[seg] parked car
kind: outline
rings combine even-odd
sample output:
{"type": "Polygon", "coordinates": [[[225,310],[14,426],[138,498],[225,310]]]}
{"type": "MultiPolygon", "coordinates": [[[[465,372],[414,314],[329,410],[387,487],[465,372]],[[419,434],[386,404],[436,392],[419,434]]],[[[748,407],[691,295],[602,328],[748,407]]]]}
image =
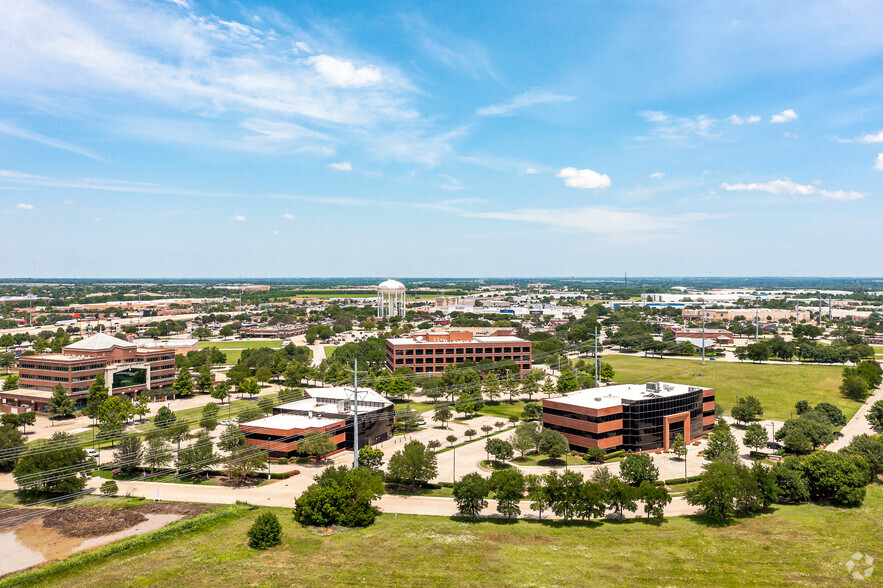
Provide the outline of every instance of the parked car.
{"type": "Polygon", "coordinates": [[[767,448],[775,450],[779,450],[784,448],[785,447],[781,444],[777,442],[772,441],[767,443],[767,448]]]}
{"type": "Polygon", "coordinates": [[[232,422],[231,420],[223,419],[225,420],[222,420],[218,423],[222,426],[228,426],[232,424],[232,422]]]}
{"type": "Polygon", "coordinates": [[[99,451],[92,448],[89,448],[85,449],[88,458],[99,459],[100,455],[99,451]]]}
{"type": "Polygon", "coordinates": [[[240,421],[239,417],[232,417],[232,422],[237,423],[240,421]]]}

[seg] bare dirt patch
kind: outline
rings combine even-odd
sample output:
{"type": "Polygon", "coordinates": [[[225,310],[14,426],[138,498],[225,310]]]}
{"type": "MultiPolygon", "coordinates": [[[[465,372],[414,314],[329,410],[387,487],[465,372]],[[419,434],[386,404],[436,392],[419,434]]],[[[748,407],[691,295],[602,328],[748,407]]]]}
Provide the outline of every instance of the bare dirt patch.
{"type": "Polygon", "coordinates": [[[54,530],[66,536],[81,538],[96,537],[111,534],[127,529],[147,520],[146,516],[134,509],[116,509],[104,507],[95,507],[81,508],[74,507],[54,510],[43,517],[43,526],[54,530]]]}

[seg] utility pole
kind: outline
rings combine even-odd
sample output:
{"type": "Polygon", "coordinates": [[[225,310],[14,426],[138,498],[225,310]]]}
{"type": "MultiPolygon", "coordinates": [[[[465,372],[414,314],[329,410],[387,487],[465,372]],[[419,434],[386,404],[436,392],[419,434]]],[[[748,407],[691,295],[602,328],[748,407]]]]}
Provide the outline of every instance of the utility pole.
{"type": "Polygon", "coordinates": [[[759,340],[759,310],[760,309],[756,308],[756,321],[755,319],[756,327],[756,334],[755,339],[757,343],[759,340]]]}
{"type": "Polygon", "coordinates": [[[598,328],[595,327],[594,353],[595,367],[595,387],[597,388],[599,385],[599,369],[598,346],[598,328]]]}
{"type": "Polygon", "coordinates": [[[702,311],[702,331],[701,335],[702,361],[702,365],[705,365],[705,318],[706,312],[703,304],[702,311]]]}
{"type": "Polygon", "coordinates": [[[358,468],[359,441],[358,402],[358,358],[355,358],[353,370],[354,382],[353,408],[354,416],[354,458],[353,467],[354,469],[358,468]]]}
{"type": "Polygon", "coordinates": [[[818,310],[819,314],[818,315],[818,326],[822,325],[821,324],[822,314],[822,299],[821,292],[819,292],[819,297],[818,310]]]}

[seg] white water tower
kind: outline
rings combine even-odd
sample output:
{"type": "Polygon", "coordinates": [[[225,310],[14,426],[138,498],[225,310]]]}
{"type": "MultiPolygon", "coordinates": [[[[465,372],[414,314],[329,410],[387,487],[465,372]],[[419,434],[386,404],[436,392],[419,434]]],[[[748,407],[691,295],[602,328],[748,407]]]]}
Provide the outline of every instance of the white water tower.
{"type": "Polygon", "coordinates": [[[395,316],[405,316],[405,302],[406,288],[402,283],[395,280],[389,279],[378,285],[377,292],[377,318],[389,318],[395,316]]]}

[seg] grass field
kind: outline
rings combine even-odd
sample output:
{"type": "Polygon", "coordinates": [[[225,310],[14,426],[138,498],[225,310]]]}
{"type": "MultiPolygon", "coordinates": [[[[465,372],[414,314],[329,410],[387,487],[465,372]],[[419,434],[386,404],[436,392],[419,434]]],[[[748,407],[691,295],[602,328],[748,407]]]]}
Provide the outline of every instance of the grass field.
{"type": "Polygon", "coordinates": [[[337,346],[329,345],[325,345],[324,348],[325,358],[329,359],[333,356],[337,346]]]}
{"type": "Polygon", "coordinates": [[[859,409],[860,403],[842,397],[839,392],[842,368],[834,366],[760,364],[727,362],[708,362],[703,367],[698,360],[662,359],[615,355],[603,357],[616,371],[614,380],[624,383],[643,383],[649,381],[663,381],[704,386],[715,388],[716,401],[729,413],[739,396],[754,395],[760,400],[767,418],[786,420],[797,401],[805,399],[811,403],[829,402],[840,408],[849,419],[859,409]]]}
{"type": "MultiPolygon", "coordinates": [[[[569,525],[523,521],[509,523],[501,519],[472,523],[460,519],[406,515],[383,515],[367,529],[310,529],[294,524],[290,509],[273,509],[283,526],[283,545],[266,551],[249,550],[245,534],[262,509],[251,511],[241,506],[234,516],[187,532],[159,534],[132,543],[132,548],[102,557],[79,556],[83,565],[56,564],[59,573],[19,585],[56,586],[340,586],[344,585],[461,587],[510,586],[854,586],[845,564],[855,552],[867,553],[878,559],[883,555],[883,539],[878,532],[883,520],[883,486],[874,485],[861,509],[842,509],[811,505],[776,507],[773,512],[722,527],[706,525],[700,517],[674,517],[658,525],[638,520],[569,525]]],[[[878,586],[879,565],[872,580],[857,584],[878,586]]],[[[15,575],[0,585],[14,583],[15,575]]]]}
{"type": "Polygon", "coordinates": [[[282,347],[282,340],[270,339],[256,341],[237,341],[239,340],[217,342],[207,341],[202,341],[198,344],[200,349],[206,348],[215,347],[221,350],[228,349],[249,349],[265,347],[278,348],[282,347]]]}

